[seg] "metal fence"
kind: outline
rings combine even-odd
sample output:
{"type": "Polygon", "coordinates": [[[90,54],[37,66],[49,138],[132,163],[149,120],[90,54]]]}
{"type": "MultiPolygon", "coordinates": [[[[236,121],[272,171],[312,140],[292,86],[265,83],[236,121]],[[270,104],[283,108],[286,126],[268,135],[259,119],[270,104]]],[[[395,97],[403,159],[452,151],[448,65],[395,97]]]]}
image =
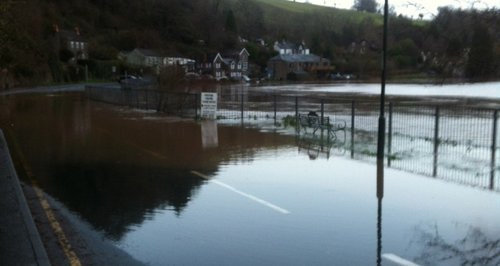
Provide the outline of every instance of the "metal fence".
{"type": "MultiPolygon", "coordinates": [[[[412,102],[388,102],[386,109],[387,124],[386,129],[386,158],[388,166],[394,168],[477,187],[500,191],[499,165],[497,161],[498,145],[498,132],[497,128],[498,110],[467,107],[447,104],[412,102]]],[[[322,118],[328,117],[330,121],[345,121],[347,125],[345,132],[340,133],[335,143],[326,145],[316,142],[315,147],[323,152],[335,149],[337,154],[344,154],[354,159],[376,162],[379,103],[371,99],[353,100],[340,99],[335,97],[315,97],[295,95],[281,95],[245,91],[219,92],[217,118],[222,122],[236,119],[242,123],[265,123],[269,121],[276,127],[297,129],[297,118],[299,114],[306,114],[311,111],[315,112],[322,118]]],[[[144,109],[153,109],[170,114],[185,117],[199,118],[199,94],[173,93],[151,90],[133,90],[127,91],[116,89],[88,87],[89,97],[94,100],[144,109]]],[[[314,147],[301,136],[298,140],[299,148],[314,147]]]]}
{"type": "Polygon", "coordinates": [[[117,105],[146,110],[155,110],[166,114],[189,118],[197,118],[198,112],[199,94],[171,92],[159,90],[143,89],[132,89],[124,90],[120,88],[112,87],[86,86],[86,91],[90,100],[97,101],[117,105]]]}

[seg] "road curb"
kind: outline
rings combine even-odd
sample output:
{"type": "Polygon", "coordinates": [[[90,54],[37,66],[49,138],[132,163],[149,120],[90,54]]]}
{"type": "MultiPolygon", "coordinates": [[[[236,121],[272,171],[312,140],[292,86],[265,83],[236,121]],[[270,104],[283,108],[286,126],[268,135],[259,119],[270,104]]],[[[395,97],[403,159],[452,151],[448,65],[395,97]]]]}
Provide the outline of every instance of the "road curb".
{"type": "Polygon", "coordinates": [[[9,149],[2,130],[0,128],[0,160],[5,164],[6,170],[5,176],[10,177],[9,179],[14,190],[15,195],[17,199],[19,210],[24,221],[24,228],[27,232],[36,261],[36,264],[40,266],[49,266],[51,265],[44,246],[41,240],[41,238],[33,219],[24,194],[16,171],[13,164],[9,149]]]}

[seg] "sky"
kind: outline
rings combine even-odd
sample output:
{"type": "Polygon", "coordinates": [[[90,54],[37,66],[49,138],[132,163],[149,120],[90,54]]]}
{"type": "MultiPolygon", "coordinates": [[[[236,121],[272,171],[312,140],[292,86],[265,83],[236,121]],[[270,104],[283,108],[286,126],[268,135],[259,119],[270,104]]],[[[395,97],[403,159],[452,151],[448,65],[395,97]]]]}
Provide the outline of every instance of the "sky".
{"type": "MultiPolygon", "coordinates": [[[[460,7],[463,9],[469,8],[472,6],[477,9],[488,8],[500,8],[500,0],[388,0],[389,6],[394,6],[395,10],[397,14],[402,14],[409,17],[418,18],[419,13],[422,13],[426,19],[432,19],[433,15],[437,15],[437,8],[441,6],[452,6],[456,8],[460,7]],[[417,5],[409,5],[409,3],[417,3],[417,5]]],[[[339,8],[348,9],[353,6],[354,0],[296,0],[296,2],[308,2],[312,4],[331,6],[339,8]]],[[[382,7],[384,2],[383,0],[377,0],[377,3],[382,7]]]]}

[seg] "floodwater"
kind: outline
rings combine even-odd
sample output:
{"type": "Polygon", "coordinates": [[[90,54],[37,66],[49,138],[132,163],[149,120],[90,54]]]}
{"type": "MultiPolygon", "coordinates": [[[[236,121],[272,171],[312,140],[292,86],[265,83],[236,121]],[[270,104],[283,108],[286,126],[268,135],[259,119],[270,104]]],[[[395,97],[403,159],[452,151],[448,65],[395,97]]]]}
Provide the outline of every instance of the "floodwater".
{"type": "MultiPolygon", "coordinates": [[[[386,95],[401,96],[437,96],[460,97],[500,99],[500,82],[486,82],[484,83],[466,83],[439,85],[433,84],[386,84],[386,95]]],[[[337,83],[339,84],[309,85],[293,85],[265,86],[260,89],[279,91],[295,91],[306,90],[312,92],[347,93],[357,93],[369,95],[380,95],[381,85],[376,83],[370,84],[358,83],[337,83]]]]}
{"type": "Polygon", "coordinates": [[[155,113],[89,102],[82,93],[46,95],[13,96],[0,101],[2,127],[18,144],[42,189],[108,240],[140,262],[151,265],[407,265],[411,262],[422,265],[456,265],[460,264],[495,265],[500,264],[500,192],[417,175],[386,168],[383,186],[377,186],[377,166],[367,162],[352,160],[341,152],[333,152],[326,156],[319,156],[324,150],[311,149],[299,137],[274,131],[206,121],[200,122],[165,117],[155,113]]]}

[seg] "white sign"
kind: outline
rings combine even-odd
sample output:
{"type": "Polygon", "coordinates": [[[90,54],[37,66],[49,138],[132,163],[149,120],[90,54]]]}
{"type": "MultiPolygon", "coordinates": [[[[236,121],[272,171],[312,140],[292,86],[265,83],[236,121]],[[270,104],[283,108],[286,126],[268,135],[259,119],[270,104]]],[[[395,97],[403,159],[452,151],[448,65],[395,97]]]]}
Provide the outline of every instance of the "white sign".
{"type": "Polygon", "coordinates": [[[215,119],[217,114],[217,93],[210,93],[202,92],[201,95],[201,113],[200,115],[202,118],[215,119]]]}

